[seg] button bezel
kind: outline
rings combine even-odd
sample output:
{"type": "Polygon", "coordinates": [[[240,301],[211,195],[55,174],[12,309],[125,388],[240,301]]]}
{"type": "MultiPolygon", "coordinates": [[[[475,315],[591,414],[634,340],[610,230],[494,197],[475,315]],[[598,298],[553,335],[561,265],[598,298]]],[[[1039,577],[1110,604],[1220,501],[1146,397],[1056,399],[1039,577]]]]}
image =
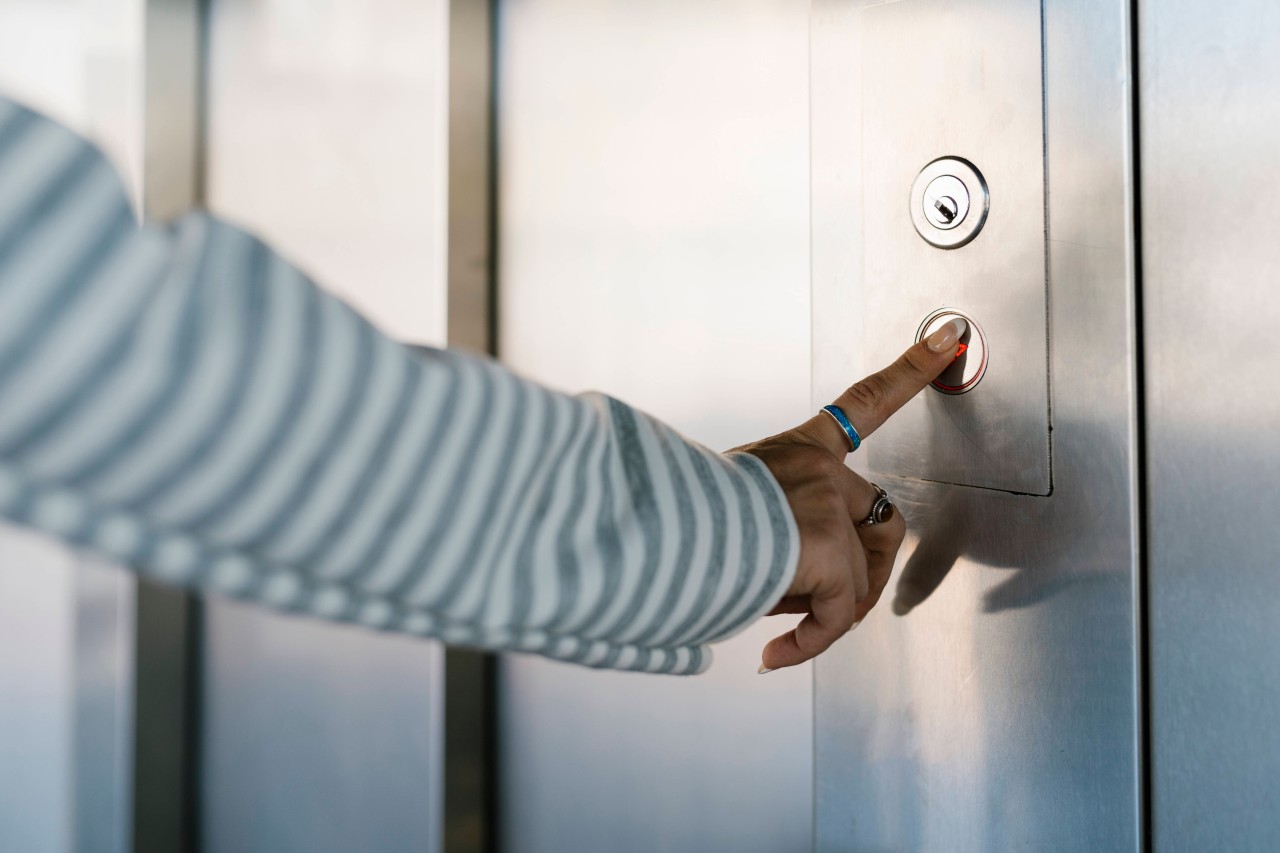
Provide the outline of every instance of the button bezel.
{"type": "Polygon", "coordinates": [[[916,343],[922,340],[950,319],[958,317],[964,319],[968,325],[967,331],[961,338],[960,342],[968,345],[966,352],[955,360],[965,359],[959,365],[961,373],[959,380],[943,381],[950,378],[947,374],[955,371],[956,365],[949,366],[930,386],[940,393],[954,396],[968,393],[974,389],[985,375],[989,362],[989,348],[985,334],[980,325],[966,312],[949,307],[936,309],[921,322],[916,335],[916,343]]]}

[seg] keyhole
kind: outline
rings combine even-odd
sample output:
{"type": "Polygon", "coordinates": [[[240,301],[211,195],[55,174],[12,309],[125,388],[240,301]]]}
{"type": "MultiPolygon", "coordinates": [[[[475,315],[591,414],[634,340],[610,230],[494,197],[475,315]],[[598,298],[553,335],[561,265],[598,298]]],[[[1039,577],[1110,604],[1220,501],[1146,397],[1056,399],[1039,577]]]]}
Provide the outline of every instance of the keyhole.
{"type": "Polygon", "coordinates": [[[948,196],[944,196],[935,201],[935,207],[946,223],[950,223],[955,219],[958,214],[959,207],[955,200],[948,196]]]}

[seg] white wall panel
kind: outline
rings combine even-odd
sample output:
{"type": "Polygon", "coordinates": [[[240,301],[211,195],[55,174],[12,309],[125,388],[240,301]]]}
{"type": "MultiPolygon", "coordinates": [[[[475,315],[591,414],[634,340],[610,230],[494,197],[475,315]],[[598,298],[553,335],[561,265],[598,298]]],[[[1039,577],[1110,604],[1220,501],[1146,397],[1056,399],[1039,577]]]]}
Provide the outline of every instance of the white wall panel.
{"type": "MultiPolygon", "coordinates": [[[[792,426],[809,415],[808,3],[777,0],[602,2],[595,0],[511,0],[499,8],[499,246],[500,352],[505,363],[530,376],[568,390],[600,389],[662,417],[698,441],[723,449],[792,426]]],[[[680,678],[596,672],[514,655],[504,661],[501,689],[503,838],[512,853],[574,853],[578,851],[808,851],[811,837],[811,674],[808,666],[758,677],[760,648],[787,620],[773,619],[716,648],[716,663],[703,677],[680,678]]]]}

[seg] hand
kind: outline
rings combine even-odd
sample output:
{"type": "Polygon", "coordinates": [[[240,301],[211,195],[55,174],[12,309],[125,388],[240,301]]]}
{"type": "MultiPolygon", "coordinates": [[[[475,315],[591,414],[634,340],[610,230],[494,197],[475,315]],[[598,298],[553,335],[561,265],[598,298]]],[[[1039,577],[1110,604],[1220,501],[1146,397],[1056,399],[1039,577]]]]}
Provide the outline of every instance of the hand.
{"type": "MultiPolygon", "coordinates": [[[[822,412],[792,430],[737,449],[764,460],[786,495],[799,530],[801,550],[796,575],[785,596],[770,614],[806,613],[795,629],[770,641],[763,650],[761,673],[811,660],[856,626],[876,604],[888,581],[907,526],[900,511],[880,524],[859,528],[857,523],[867,517],[878,495],[872,485],[844,465],[850,442],[833,418],[822,412]]],[[[955,359],[958,341],[965,331],[964,321],[956,319],[911,348],[891,366],[853,385],[835,401],[864,440],[943,371],[955,359]]]]}

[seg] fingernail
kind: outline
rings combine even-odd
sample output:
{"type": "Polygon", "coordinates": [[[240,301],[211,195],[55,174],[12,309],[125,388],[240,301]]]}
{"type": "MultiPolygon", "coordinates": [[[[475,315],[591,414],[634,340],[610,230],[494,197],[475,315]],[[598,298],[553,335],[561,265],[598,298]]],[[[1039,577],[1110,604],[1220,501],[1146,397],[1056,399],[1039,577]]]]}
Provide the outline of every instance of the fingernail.
{"type": "Polygon", "coordinates": [[[775,670],[769,668],[762,664],[757,671],[758,674],[766,674],[775,670]]]}
{"type": "Polygon", "coordinates": [[[951,320],[932,333],[926,340],[928,348],[934,352],[941,353],[953,348],[967,329],[967,322],[962,318],[957,317],[951,320]]]}
{"type": "Polygon", "coordinates": [[[857,629],[861,623],[862,619],[854,622],[849,630],[852,631],[857,629]]]}

